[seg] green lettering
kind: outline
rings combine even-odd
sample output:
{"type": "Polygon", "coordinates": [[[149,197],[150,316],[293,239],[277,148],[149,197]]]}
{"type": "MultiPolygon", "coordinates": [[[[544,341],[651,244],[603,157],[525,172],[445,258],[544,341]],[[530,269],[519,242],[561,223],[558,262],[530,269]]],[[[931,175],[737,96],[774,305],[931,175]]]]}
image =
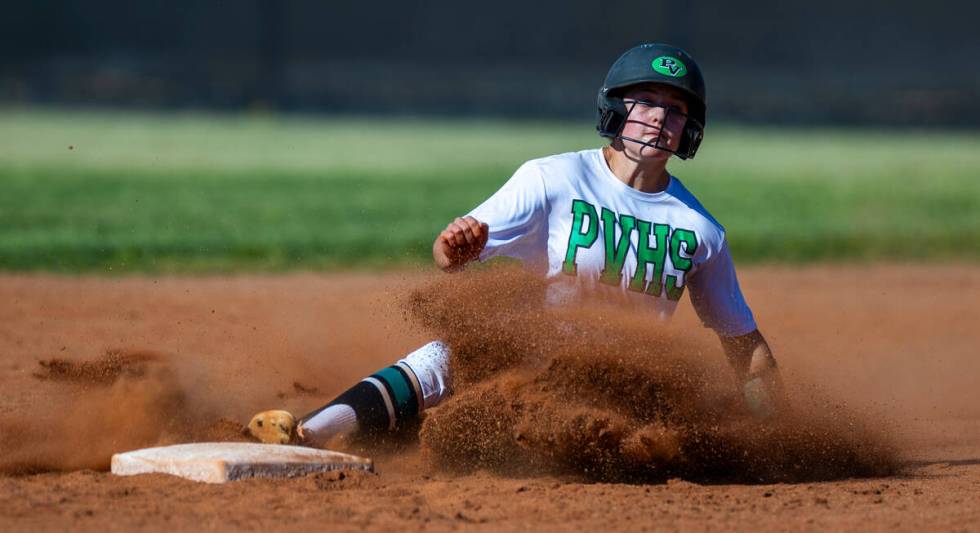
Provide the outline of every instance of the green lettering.
{"type": "Polygon", "coordinates": [[[605,250],[605,263],[600,278],[600,282],[611,285],[619,285],[622,278],[622,271],[630,246],[630,235],[635,226],[636,220],[632,215],[620,215],[618,221],[621,231],[618,243],[615,235],[617,223],[615,212],[603,207],[602,211],[603,231],[605,250]]]}
{"type": "Polygon", "coordinates": [[[563,274],[575,275],[577,271],[575,260],[578,249],[591,247],[598,237],[598,215],[594,206],[582,200],[575,199],[572,204],[573,219],[565,258],[562,267],[563,274]],[[588,218],[588,227],[583,232],[583,224],[586,214],[588,218]]]}
{"type": "Polygon", "coordinates": [[[685,285],[677,286],[677,276],[667,274],[665,286],[666,290],[666,295],[669,300],[677,301],[681,298],[685,289],[685,285]]]}
{"type": "Polygon", "coordinates": [[[667,238],[671,226],[664,224],[653,224],[653,234],[654,242],[652,247],[650,241],[651,223],[643,220],[638,220],[637,268],[629,284],[629,289],[638,292],[643,292],[645,288],[647,294],[653,296],[660,296],[662,289],[662,280],[667,250],[667,238]],[[652,264],[653,271],[650,283],[646,285],[647,264],[652,264]]]}
{"type": "MultiPolygon", "coordinates": [[[[671,262],[675,269],[679,270],[685,273],[691,270],[692,264],[691,258],[694,256],[698,246],[696,235],[693,231],[684,229],[677,229],[671,234],[670,245],[670,254],[671,262]],[[681,245],[684,244],[684,251],[687,257],[681,256],[681,245]]],[[[668,299],[676,301],[680,299],[684,291],[685,285],[677,286],[678,276],[668,275],[666,278],[666,294],[668,299]]]]}

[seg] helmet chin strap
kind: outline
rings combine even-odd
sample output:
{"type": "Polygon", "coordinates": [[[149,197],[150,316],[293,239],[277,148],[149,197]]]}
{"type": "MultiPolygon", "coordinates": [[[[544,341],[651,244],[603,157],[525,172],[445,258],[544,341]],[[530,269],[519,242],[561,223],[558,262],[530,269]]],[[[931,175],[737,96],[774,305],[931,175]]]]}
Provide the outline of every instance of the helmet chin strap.
{"type": "Polygon", "coordinates": [[[644,146],[649,147],[663,151],[671,153],[676,154],[677,152],[664,145],[660,145],[659,143],[661,136],[659,134],[653,142],[645,141],[626,136],[618,135],[614,138],[631,142],[644,146]]]}

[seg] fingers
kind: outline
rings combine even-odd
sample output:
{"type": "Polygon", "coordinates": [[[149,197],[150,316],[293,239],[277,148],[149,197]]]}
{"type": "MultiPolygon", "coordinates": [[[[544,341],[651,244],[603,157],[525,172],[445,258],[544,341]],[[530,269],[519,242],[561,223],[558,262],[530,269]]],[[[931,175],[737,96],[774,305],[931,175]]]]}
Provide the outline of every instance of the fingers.
{"type": "Polygon", "coordinates": [[[482,229],[481,224],[473,217],[468,216],[466,217],[459,217],[449,224],[449,229],[451,228],[456,244],[460,246],[464,244],[471,246],[478,245],[481,239],[482,229]]]}
{"type": "Polygon", "coordinates": [[[445,230],[440,234],[441,238],[454,248],[473,247],[481,247],[486,243],[488,236],[488,226],[472,217],[468,216],[466,217],[459,217],[449,224],[445,230]]]}
{"type": "Polygon", "coordinates": [[[489,226],[470,216],[456,218],[439,234],[434,247],[434,257],[438,265],[445,270],[449,267],[458,267],[478,256],[485,246],[489,237],[489,226]],[[445,247],[440,246],[441,242],[445,247]]]}

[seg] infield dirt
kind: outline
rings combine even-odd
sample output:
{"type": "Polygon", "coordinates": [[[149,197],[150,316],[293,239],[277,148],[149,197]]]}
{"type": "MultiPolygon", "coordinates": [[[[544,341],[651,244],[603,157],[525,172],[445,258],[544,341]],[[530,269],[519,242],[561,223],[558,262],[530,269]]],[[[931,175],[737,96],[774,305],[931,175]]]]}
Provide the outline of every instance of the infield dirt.
{"type": "Polygon", "coordinates": [[[561,316],[530,306],[535,283],[513,275],[494,285],[477,275],[449,278],[413,273],[164,278],[78,278],[38,275],[0,278],[0,528],[65,529],[339,527],[625,528],[975,528],[980,521],[980,359],[980,267],[836,266],[832,267],[742,269],[745,293],[783,368],[797,416],[778,428],[754,425],[740,412],[718,342],[698,324],[685,298],[669,332],[659,331],[627,313],[601,308],[561,316]],[[419,440],[375,447],[378,475],[324,475],[285,481],[258,480],[213,487],[164,476],[117,478],[105,472],[111,453],[158,443],[239,439],[238,428],[254,411],[278,406],[304,413],[359,379],[435,336],[456,345],[457,394],[425,420],[419,440]]]}

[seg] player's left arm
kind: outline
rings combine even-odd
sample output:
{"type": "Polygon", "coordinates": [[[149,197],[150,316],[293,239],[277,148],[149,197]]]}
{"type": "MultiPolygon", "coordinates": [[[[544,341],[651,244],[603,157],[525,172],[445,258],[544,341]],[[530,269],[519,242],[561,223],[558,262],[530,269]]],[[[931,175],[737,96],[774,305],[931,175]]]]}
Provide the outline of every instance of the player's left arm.
{"type": "Polygon", "coordinates": [[[714,256],[705,262],[689,279],[690,295],[693,306],[705,325],[715,330],[718,335],[728,360],[734,370],[739,388],[743,394],[748,408],[759,418],[767,418],[786,411],[788,406],[779,370],[771,349],[758,328],[751,311],[746,303],[739,286],[733,262],[726,241],[722,241],[714,256]]]}
{"type": "Polygon", "coordinates": [[[735,373],[737,381],[748,408],[757,418],[764,419],[784,413],[788,410],[788,403],[777,363],[767,342],[759,330],[756,329],[747,334],[738,336],[730,336],[718,335],[725,353],[735,373]]]}

